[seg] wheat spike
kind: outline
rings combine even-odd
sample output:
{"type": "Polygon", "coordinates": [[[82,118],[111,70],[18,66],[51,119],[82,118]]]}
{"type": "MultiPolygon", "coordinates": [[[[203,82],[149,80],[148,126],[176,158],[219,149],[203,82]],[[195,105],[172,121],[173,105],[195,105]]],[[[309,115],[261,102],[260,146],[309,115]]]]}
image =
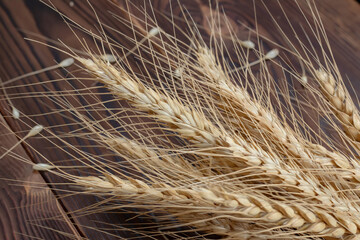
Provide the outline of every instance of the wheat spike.
{"type": "Polygon", "coordinates": [[[325,96],[325,97],[331,105],[334,112],[337,117],[344,127],[346,134],[353,139],[360,142],[360,116],[359,111],[353,102],[349,94],[345,89],[341,82],[337,82],[332,74],[320,68],[321,69],[315,70],[315,79],[319,82],[321,86],[321,90],[325,96]]]}
{"type": "Polygon", "coordinates": [[[132,200],[141,202],[145,206],[160,208],[164,208],[160,205],[165,204],[166,210],[176,215],[179,220],[187,216],[182,216],[181,212],[193,211],[192,217],[196,227],[211,229],[217,234],[233,236],[235,239],[243,229],[242,225],[238,230],[237,221],[241,220],[245,222],[252,222],[254,218],[261,224],[265,224],[270,228],[275,227],[279,228],[286,227],[301,229],[302,232],[311,233],[311,234],[339,238],[349,236],[353,236],[355,230],[348,224],[346,225],[349,229],[343,227],[345,219],[337,219],[320,209],[316,210],[308,209],[302,206],[293,206],[254,195],[228,193],[223,189],[210,188],[200,187],[186,188],[179,187],[173,188],[165,184],[158,183],[154,186],[149,185],[140,180],[132,179],[127,180],[121,179],[113,175],[106,175],[103,177],[80,177],[76,179],[76,183],[95,192],[106,193],[117,197],[123,200],[132,200]],[[197,216],[196,209],[201,208],[206,211],[216,211],[211,214],[212,218],[219,216],[219,219],[223,219],[221,226],[214,226],[214,222],[208,220],[210,217],[201,213],[197,216]],[[177,206],[181,206],[180,210],[177,206]]]}
{"type": "Polygon", "coordinates": [[[202,72],[206,74],[216,85],[212,86],[219,91],[220,96],[228,99],[225,104],[230,104],[229,110],[236,111],[236,114],[240,115],[240,121],[249,123],[249,125],[241,123],[242,124],[234,123],[238,128],[244,125],[253,130],[259,129],[263,130],[266,129],[269,136],[261,136],[270,141],[274,141],[274,145],[277,146],[280,144],[285,147],[278,150],[282,152],[287,151],[293,156],[299,159],[300,165],[306,168],[318,168],[318,165],[337,168],[343,170],[339,175],[341,174],[344,179],[359,181],[359,174],[360,166],[353,159],[349,159],[338,152],[330,151],[318,144],[311,143],[303,139],[299,139],[291,129],[283,125],[275,113],[270,110],[265,108],[255,100],[251,98],[245,89],[235,85],[231,82],[221,66],[217,63],[213,54],[209,48],[199,46],[197,53],[198,62],[202,72]],[[257,125],[251,124],[253,119],[256,120],[257,125]],[[353,167],[350,162],[356,167],[354,172],[353,167]]]}

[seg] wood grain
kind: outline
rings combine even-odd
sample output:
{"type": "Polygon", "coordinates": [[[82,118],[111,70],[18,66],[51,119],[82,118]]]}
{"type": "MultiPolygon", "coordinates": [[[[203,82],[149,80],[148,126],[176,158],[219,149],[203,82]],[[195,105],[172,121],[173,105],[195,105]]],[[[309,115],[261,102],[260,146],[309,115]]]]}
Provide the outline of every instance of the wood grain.
{"type": "MultiPolygon", "coordinates": [[[[1,178],[0,183],[0,214],[1,218],[0,231],[0,239],[32,239],[35,235],[41,239],[80,239],[80,235],[68,217],[63,208],[50,189],[39,172],[32,170],[31,161],[22,145],[20,145],[10,153],[0,160],[0,174],[1,178]]],[[[1,143],[0,156],[9,148],[16,144],[18,140],[15,134],[9,128],[4,118],[0,114],[0,129],[1,143]]]]}
{"type": "MultiPolygon", "coordinates": [[[[0,239],[27,239],[22,235],[16,235],[15,232],[43,239],[63,239],[67,237],[28,223],[29,221],[77,236],[82,236],[89,239],[116,239],[122,237],[126,238],[138,236],[119,227],[129,225],[127,220],[132,214],[94,214],[83,216],[77,210],[96,203],[101,200],[91,196],[74,195],[64,196],[63,191],[73,190],[68,185],[55,185],[65,180],[51,174],[40,175],[31,171],[29,166],[9,159],[1,163],[0,178],[11,178],[23,181],[31,181],[43,184],[44,179],[48,184],[39,191],[27,186],[14,187],[4,183],[0,185],[0,203],[6,206],[6,210],[0,209],[0,239]],[[62,215],[62,220],[55,221],[39,220],[44,216],[58,217],[62,215]],[[105,228],[110,229],[110,235],[94,229],[105,228]],[[68,212],[72,221],[66,218],[63,212],[68,212]],[[44,204],[44,208],[28,207],[44,204]],[[7,210],[10,208],[15,208],[19,212],[7,210]],[[15,166],[9,162],[17,162],[15,166]],[[52,186],[52,192],[47,186],[52,186]],[[23,203],[27,204],[25,210],[23,203]],[[6,219],[11,219],[10,224],[6,219]],[[45,208],[46,212],[41,211],[45,208]]],[[[59,40],[76,49],[82,49],[81,43],[57,12],[36,0],[0,0],[0,77],[2,81],[49,66],[67,57],[65,54],[46,46],[26,40],[23,37],[29,37],[50,44],[50,40],[59,40]],[[45,40],[33,34],[44,36],[45,40]]],[[[9,103],[1,96],[0,113],[6,118],[9,130],[2,128],[0,141],[2,149],[9,147],[17,141],[12,134],[10,142],[8,134],[15,132],[22,136],[29,125],[42,124],[60,134],[74,130],[77,127],[68,125],[70,115],[43,114],[52,111],[60,110],[61,106],[47,97],[29,98],[25,97],[26,93],[34,92],[70,90],[76,88],[83,88],[76,82],[48,82],[48,80],[69,75],[65,70],[56,70],[24,79],[15,84],[21,87],[7,87],[7,93],[13,98],[12,103],[28,117],[18,121],[11,119],[9,103]],[[22,82],[28,86],[21,86],[22,82]],[[36,85],[31,83],[43,83],[36,85]]],[[[317,4],[340,70],[348,80],[348,86],[352,85],[354,90],[351,94],[360,96],[360,73],[359,62],[360,46],[358,42],[360,35],[360,7],[354,0],[317,0],[317,4]]],[[[126,19],[126,12],[117,7],[128,8],[123,0],[104,1],[91,1],[91,7],[86,0],[73,1],[75,6],[71,7],[68,0],[52,0],[53,7],[85,28],[97,32],[98,26],[93,10],[94,8],[102,23],[120,30],[119,32],[106,29],[108,35],[129,49],[134,45],[121,35],[132,34],[127,27],[113,17],[112,13],[119,15],[126,19]]],[[[239,38],[256,40],[256,36],[248,31],[243,25],[253,29],[256,27],[253,1],[219,0],[219,6],[223,8],[228,19],[234,27],[239,38]]],[[[64,166],[70,166],[75,163],[68,154],[53,147],[51,142],[39,139],[29,139],[29,145],[42,147],[35,150],[27,145],[21,151],[22,156],[36,163],[48,160],[64,166]]],[[[255,1],[257,27],[262,35],[284,46],[288,44],[279,33],[268,12],[261,1],[255,1]]],[[[182,14],[176,1],[156,0],[151,3],[160,26],[166,31],[172,31],[172,26],[166,19],[171,11],[176,17],[175,22],[180,26],[186,24],[181,20],[182,14]]],[[[198,24],[202,26],[205,39],[207,32],[207,19],[214,10],[216,4],[208,4],[208,0],[180,1],[198,24]]],[[[307,28],[302,15],[292,1],[280,1],[295,29],[301,33],[301,27],[307,28]]],[[[285,32],[291,31],[276,0],[265,1],[269,10],[285,32]]],[[[137,9],[144,5],[144,0],[138,0],[129,5],[130,11],[142,18],[143,14],[137,9]]],[[[91,48],[96,49],[92,38],[74,28],[79,38],[85,40],[91,48]]],[[[86,146],[91,143],[82,139],[72,139],[67,140],[75,146],[86,146]]],[[[75,95],[71,102],[75,105],[86,101],[75,95]]],[[[310,16],[309,10],[305,8],[303,0],[299,2],[306,16],[310,16]]],[[[67,70],[77,77],[76,67],[72,66],[67,70]]],[[[263,43],[267,50],[273,48],[271,44],[263,43]]],[[[64,145],[59,140],[52,138],[55,144],[64,145]]],[[[97,149],[85,149],[96,154],[97,149]]],[[[144,27],[140,22],[135,23],[139,28],[144,27]]],[[[51,137],[50,133],[45,131],[46,136],[51,137]]],[[[77,173],[87,175],[86,171],[77,173]]],[[[306,35],[301,35],[302,40],[306,35]]],[[[5,124],[3,117],[1,122],[5,124]]],[[[289,37],[294,40],[294,36],[289,37]]]]}

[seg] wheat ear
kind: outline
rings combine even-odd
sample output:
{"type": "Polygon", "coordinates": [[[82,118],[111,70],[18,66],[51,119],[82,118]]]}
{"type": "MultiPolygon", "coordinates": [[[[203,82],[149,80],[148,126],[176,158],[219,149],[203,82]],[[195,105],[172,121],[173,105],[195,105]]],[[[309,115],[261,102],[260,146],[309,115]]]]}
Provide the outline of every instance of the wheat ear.
{"type": "MultiPolygon", "coordinates": [[[[351,159],[347,159],[346,157],[338,152],[330,151],[318,144],[310,143],[304,139],[300,142],[299,138],[295,135],[291,129],[285,127],[281,122],[275,113],[271,112],[270,109],[265,108],[255,100],[251,98],[246,90],[233,84],[222,68],[217,62],[211,50],[205,47],[199,46],[198,48],[197,55],[200,71],[215,83],[214,87],[220,93],[221,97],[227,98],[226,104],[230,104],[229,111],[235,111],[240,116],[240,120],[247,119],[249,124],[255,120],[259,126],[248,125],[248,128],[253,131],[257,129],[266,129],[269,136],[265,136],[269,141],[273,141],[275,145],[281,144],[285,148],[281,148],[282,153],[287,150],[293,156],[299,159],[301,166],[312,168],[318,168],[317,164],[323,166],[338,168],[344,171],[337,173],[344,178],[350,180],[360,181],[360,176],[358,172],[360,168],[356,162],[351,159]],[[353,167],[350,162],[356,165],[354,172],[353,167]]],[[[245,124],[237,124],[236,127],[240,127],[245,124]]]]}
{"type": "MultiPolygon", "coordinates": [[[[102,142],[109,146],[118,156],[122,156],[126,159],[132,159],[137,160],[133,163],[138,169],[141,165],[141,170],[148,172],[155,172],[153,178],[156,175],[163,175],[162,179],[175,177],[177,182],[180,177],[182,181],[190,181],[194,178],[201,178],[205,176],[208,172],[208,170],[202,171],[200,166],[195,162],[190,163],[190,162],[177,154],[170,154],[166,151],[162,149],[158,149],[154,150],[147,147],[139,144],[135,141],[123,138],[124,137],[114,137],[116,138],[103,139],[102,142]]],[[[131,163],[133,161],[128,161],[131,163]]]]}
{"type": "Polygon", "coordinates": [[[339,120],[343,126],[347,135],[353,139],[360,142],[360,116],[359,111],[353,102],[348,92],[344,87],[341,82],[337,82],[332,74],[327,72],[323,69],[315,70],[315,79],[319,82],[321,86],[321,90],[332,107],[332,109],[339,120]]]}
{"type": "Polygon", "coordinates": [[[192,187],[188,188],[180,187],[172,187],[163,183],[158,183],[150,185],[140,180],[134,179],[125,180],[113,175],[106,174],[104,177],[79,177],[75,180],[77,184],[84,187],[92,192],[105,193],[116,197],[122,200],[130,200],[139,202],[145,207],[162,209],[173,214],[181,221],[190,222],[186,214],[191,214],[190,224],[202,230],[207,229],[216,234],[227,235],[234,238],[244,235],[243,226],[238,224],[238,222],[246,222],[250,223],[256,220],[259,225],[264,224],[268,229],[277,228],[295,228],[306,234],[316,235],[339,238],[350,236],[354,237],[353,232],[349,232],[344,226],[348,226],[346,217],[338,219],[320,209],[315,210],[299,205],[290,205],[252,194],[228,193],[222,188],[192,187]]]}

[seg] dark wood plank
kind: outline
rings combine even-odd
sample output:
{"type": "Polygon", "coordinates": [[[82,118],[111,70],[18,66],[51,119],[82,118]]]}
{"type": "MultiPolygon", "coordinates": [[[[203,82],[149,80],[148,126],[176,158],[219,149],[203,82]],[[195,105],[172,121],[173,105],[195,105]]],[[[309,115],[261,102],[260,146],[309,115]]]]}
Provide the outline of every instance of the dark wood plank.
{"type": "MultiPolygon", "coordinates": [[[[7,79],[51,65],[56,61],[59,62],[68,56],[52,49],[23,39],[27,35],[23,31],[29,31],[35,34],[41,34],[51,39],[60,39],[72,47],[80,49],[80,44],[58,13],[36,0],[34,1],[2,1],[1,5],[0,22],[0,30],[3,36],[0,43],[1,79],[7,79]]],[[[59,126],[53,131],[66,132],[76,129],[71,126],[61,126],[70,122],[67,118],[56,114],[42,115],[44,113],[54,111],[62,108],[47,98],[21,98],[15,99],[18,94],[34,92],[70,90],[74,88],[84,88],[80,85],[71,86],[64,82],[45,83],[50,79],[57,79],[59,74],[66,74],[60,71],[53,71],[24,79],[20,82],[29,85],[25,87],[7,89],[8,94],[13,97],[12,102],[28,119],[22,118],[27,124],[34,122],[49,127],[59,126]],[[31,83],[40,83],[44,83],[40,85],[31,85],[31,83]]],[[[53,185],[55,194],[57,193],[64,209],[71,214],[72,219],[83,235],[91,239],[117,239],[121,237],[129,237],[133,234],[102,223],[114,224],[125,224],[129,216],[101,213],[88,215],[78,210],[96,204],[100,200],[92,196],[76,195],[66,196],[63,191],[74,191],[69,185],[53,185]],[[98,230],[102,228],[113,228],[113,231],[108,231],[113,235],[105,234],[98,230]]],[[[49,160],[61,166],[78,165],[75,161],[71,161],[71,156],[59,149],[54,148],[54,144],[40,139],[29,139],[30,146],[41,146],[37,152],[25,146],[31,158],[37,163],[49,160]]],[[[67,1],[53,1],[56,7],[64,11],[71,16],[78,16],[73,18],[86,28],[96,30],[94,26],[96,19],[90,6],[85,0],[78,3],[76,8],[71,8],[67,1]]],[[[19,131],[26,128],[26,124],[18,121],[13,121],[9,115],[9,103],[4,103],[0,110],[7,118],[12,129],[19,131]]],[[[50,183],[64,182],[64,180],[52,174],[44,173],[45,180],[50,183]]],[[[79,139],[68,139],[75,146],[88,146],[89,142],[79,139]]],[[[95,2],[95,7],[106,12],[102,7],[114,7],[109,3],[95,2]]],[[[95,47],[92,39],[88,36],[83,35],[88,41],[90,46],[95,47]]],[[[109,20],[113,21],[112,16],[106,16],[109,20]]],[[[89,149],[90,153],[98,150],[89,149]]],[[[54,140],[55,144],[63,144],[54,140]]],[[[89,175],[86,171],[83,175],[89,175]]],[[[68,70],[76,69],[75,67],[68,70]]]]}
{"type": "MultiPolygon", "coordinates": [[[[32,170],[31,160],[21,144],[10,153],[0,160],[0,217],[1,221],[0,228],[0,239],[33,239],[34,236],[40,239],[81,239],[80,235],[70,220],[51,190],[47,185],[40,173],[32,170]]],[[[0,155],[18,142],[16,135],[12,132],[2,116],[0,115],[0,139],[1,144],[0,155]]]]}
{"type": "MultiPolygon", "coordinates": [[[[81,49],[81,44],[61,18],[58,13],[36,0],[0,0],[0,78],[4,80],[52,65],[54,61],[61,61],[66,55],[50,48],[22,39],[26,36],[36,38],[26,32],[38,34],[54,40],[60,39],[71,47],[81,49]]],[[[360,6],[352,0],[329,0],[325,1],[319,0],[316,2],[321,13],[333,50],[334,55],[344,76],[348,77],[355,90],[354,94],[360,95],[360,83],[357,79],[360,74],[359,61],[359,55],[360,47],[358,43],[360,27],[360,21],[359,16],[360,6]]],[[[116,231],[116,227],[109,227],[113,236],[92,229],[107,227],[99,222],[124,225],[128,216],[112,214],[96,214],[81,216],[75,211],[95,203],[99,200],[93,197],[79,195],[60,198],[63,208],[68,211],[82,234],[90,239],[115,239],[119,237],[130,237],[129,231],[116,231]]],[[[13,100],[13,104],[31,119],[23,119],[27,124],[32,120],[45,126],[59,126],[55,130],[59,132],[69,132],[76,127],[62,125],[70,122],[66,118],[56,114],[46,115],[40,115],[46,112],[61,109],[58,105],[46,98],[19,98],[13,100]]],[[[223,7],[229,19],[236,29],[239,39],[246,39],[250,33],[251,39],[256,40],[255,36],[238,23],[255,28],[255,18],[252,0],[241,1],[229,0],[219,0],[219,5],[223,7]]],[[[71,1],[59,0],[53,0],[52,2],[57,9],[85,28],[97,32],[96,27],[97,20],[90,5],[84,0],[74,1],[74,7],[69,6],[71,1]]],[[[81,87],[75,81],[71,87],[68,83],[61,82],[45,83],[50,79],[58,78],[57,74],[66,75],[65,71],[54,71],[21,80],[21,83],[42,83],[44,84],[8,89],[8,93],[14,96],[29,92],[39,92],[47,90],[61,90],[81,87]]],[[[42,162],[46,159],[61,165],[70,166],[75,161],[68,161],[69,156],[61,150],[54,148],[52,144],[47,141],[39,139],[30,139],[29,144],[41,146],[41,155],[30,148],[25,146],[26,151],[34,162],[42,162]]],[[[127,28],[112,17],[109,11],[126,18],[126,14],[109,1],[93,1],[91,3],[102,22],[119,30],[125,34],[131,34],[127,28]]],[[[259,30],[261,34],[278,43],[286,46],[287,44],[276,28],[261,1],[255,1],[256,11],[259,30]]],[[[206,34],[207,20],[216,4],[209,5],[207,0],[197,1],[181,1],[197,23],[205,29],[204,34],[206,34]]],[[[164,20],[163,14],[168,14],[172,5],[174,15],[181,18],[181,10],[173,0],[171,6],[168,0],[157,0],[151,2],[162,29],[172,32],[172,26],[164,20]]],[[[292,1],[280,1],[298,32],[302,24],[306,26],[302,15],[292,1]]],[[[264,1],[272,14],[286,32],[290,30],[276,0],[264,1]]],[[[9,126],[16,131],[22,131],[28,129],[25,124],[8,117],[9,126]]],[[[132,47],[131,43],[126,41],[120,34],[113,31],[107,31],[110,36],[127,47],[132,47]]],[[[49,184],[64,181],[58,177],[44,173],[43,176],[49,184]]],[[[143,6],[144,0],[132,1],[131,11],[141,18],[142,14],[138,13],[135,6],[143,6]]],[[[54,192],[62,197],[62,190],[71,190],[70,187],[54,185],[54,192]]],[[[5,117],[9,115],[9,103],[3,102],[0,111],[5,117]]],[[[90,143],[84,140],[68,139],[75,145],[85,146],[90,143]]],[[[80,37],[86,39],[90,47],[95,49],[92,39],[84,34],[77,32],[80,37]]],[[[112,0],[118,5],[126,8],[123,0],[112,0]]],[[[310,12],[304,7],[304,1],[299,1],[308,17],[310,12]]],[[[40,236],[35,230],[29,230],[29,235],[40,236]]],[[[11,166],[6,166],[7,171],[12,172],[11,166]]],[[[271,48],[271,44],[264,44],[267,49],[271,48]]],[[[73,71],[77,67],[70,67],[68,71],[73,71]]],[[[175,22],[180,25],[185,23],[181,21],[175,22]]],[[[42,223],[48,226],[54,226],[49,223],[42,223]]],[[[138,27],[142,27],[141,23],[136,23],[138,27]]],[[[4,225],[2,216],[0,222],[4,225]]],[[[300,36],[305,40],[305,35],[300,36]]],[[[5,137],[0,140],[5,142],[5,137]]]]}

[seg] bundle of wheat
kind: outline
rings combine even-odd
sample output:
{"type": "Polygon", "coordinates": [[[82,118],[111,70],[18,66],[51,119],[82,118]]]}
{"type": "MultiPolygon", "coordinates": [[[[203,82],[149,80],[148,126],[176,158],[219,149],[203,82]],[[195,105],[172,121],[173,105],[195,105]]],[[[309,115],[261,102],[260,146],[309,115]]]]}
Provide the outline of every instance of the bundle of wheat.
{"type": "MultiPolygon", "coordinates": [[[[98,43],[99,49],[108,49],[111,55],[99,55],[83,44],[85,52],[79,53],[68,48],[67,53],[77,62],[85,77],[77,80],[101,83],[111,94],[111,100],[100,101],[96,95],[90,95],[93,101],[85,106],[73,106],[60,91],[53,100],[73,116],[79,128],[66,135],[60,136],[46,129],[52,136],[47,139],[58,139],[66,146],[65,151],[74,151],[70,156],[93,171],[91,176],[82,176],[75,173],[72,166],[69,170],[53,165],[34,165],[34,170],[45,170],[69,180],[82,190],[81,194],[93,194],[106,198],[104,209],[137,209],[141,215],[157,219],[159,226],[155,232],[146,232],[147,236],[156,236],[160,233],[176,233],[185,226],[187,231],[195,231],[204,236],[211,235],[228,239],[291,239],[295,238],[328,239],[360,239],[360,208],[357,187],[360,181],[359,145],[360,137],[360,122],[359,111],[345,87],[340,74],[331,58],[324,57],[324,62],[303,43],[298,50],[290,43],[291,50],[271,50],[265,54],[259,40],[257,51],[254,42],[237,38],[231,24],[219,15],[225,15],[219,9],[209,20],[210,37],[206,41],[199,28],[185,12],[186,31],[174,25],[174,33],[166,32],[154,20],[142,19],[129,14],[129,20],[122,19],[129,27],[135,37],[125,36],[135,46],[129,47],[113,42],[103,29],[103,36],[89,32],[98,43]],[[333,131],[344,137],[341,143],[324,137],[322,130],[312,128],[301,116],[301,106],[312,104],[333,131]],[[313,103],[299,101],[287,85],[281,86],[279,76],[287,81],[299,81],[310,96],[319,100],[313,103]],[[105,151],[98,157],[66,142],[68,136],[92,140],[91,147],[101,148],[105,151]],[[136,21],[150,31],[144,33],[132,24],[136,21]],[[226,31],[231,40],[226,39],[221,31],[226,31]],[[283,65],[291,57],[297,60],[283,65]],[[113,161],[114,155],[122,161],[113,161]],[[255,56],[257,60],[250,62],[250,58],[255,56]],[[109,103],[117,105],[110,108],[109,103]]],[[[323,29],[318,13],[313,11],[314,29],[323,29]]],[[[312,31],[316,38],[325,38],[323,31],[312,31]]],[[[315,7],[309,2],[309,8],[315,7]]],[[[10,84],[16,79],[4,83],[10,84]]]]}

